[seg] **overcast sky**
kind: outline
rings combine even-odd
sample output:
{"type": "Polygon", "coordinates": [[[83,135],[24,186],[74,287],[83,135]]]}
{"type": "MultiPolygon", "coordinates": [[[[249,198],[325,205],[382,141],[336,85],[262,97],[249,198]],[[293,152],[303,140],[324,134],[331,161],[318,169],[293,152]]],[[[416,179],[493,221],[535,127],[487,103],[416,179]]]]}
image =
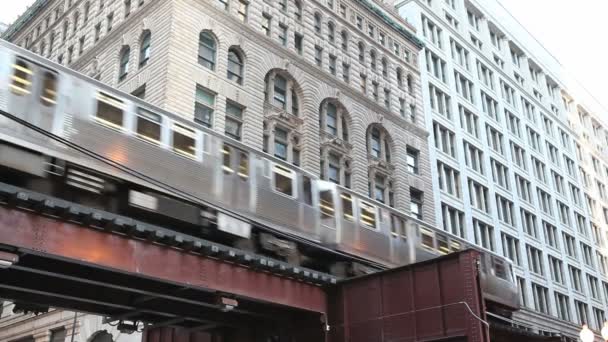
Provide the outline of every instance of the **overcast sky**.
{"type": "MultiPolygon", "coordinates": [[[[608,33],[608,21],[605,16],[608,11],[608,0],[578,0],[574,2],[566,0],[500,0],[505,7],[559,60],[564,67],[572,73],[575,77],[607,110],[601,114],[608,121],[608,88],[606,84],[608,80],[608,41],[605,37],[608,33]]],[[[0,22],[10,23],[35,0],[0,0],[2,7],[0,14],[0,22]]]]}

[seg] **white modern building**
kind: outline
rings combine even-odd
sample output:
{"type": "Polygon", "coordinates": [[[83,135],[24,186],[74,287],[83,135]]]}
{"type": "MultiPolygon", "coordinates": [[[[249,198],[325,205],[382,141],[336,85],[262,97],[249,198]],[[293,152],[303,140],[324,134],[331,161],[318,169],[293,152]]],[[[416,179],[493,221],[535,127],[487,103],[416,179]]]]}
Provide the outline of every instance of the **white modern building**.
{"type": "Polygon", "coordinates": [[[520,300],[524,309],[513,319],[537,327],[540,332],[560,332],[576,338],[583,322],[597,331],[603,326],[608,300],[608,279],[606,275],[606,231],[608,227],[608,201],[605,184],[608,180],[608,127],[596,115],[606,115],[606,110],[588,100],[588,94],[582,94],[554,58],[495,0],[404,0],[395,3],[401,15],[417,28],[419,37],[426,45],[420,60],[426,127],[432,133],[429,139],[431,166],[435,191],[433,199],[438,225],[483,247],[511,258],[514,263],[516,278],[521,290],[520,300]]]}

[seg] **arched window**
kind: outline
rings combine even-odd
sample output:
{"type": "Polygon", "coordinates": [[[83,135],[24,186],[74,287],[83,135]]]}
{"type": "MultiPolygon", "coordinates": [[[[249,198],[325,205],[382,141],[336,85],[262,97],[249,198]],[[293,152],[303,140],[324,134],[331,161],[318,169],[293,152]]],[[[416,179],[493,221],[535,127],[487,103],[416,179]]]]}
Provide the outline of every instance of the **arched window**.
{"type": "Polygon", "coordinates": [[[299,104],[297,95],[295,91],[294,82],[292,79],[287,77],[281,73],[272,72],[267,75],[265,88],[266,90],[266,101],[277,107],[281,108],[290,114],[297,116],[299,115],[299,104]]]}
{"type": "Polygon", "coordinates": [[[140,42],[139,61],[139,67],[141,68],[147,65],[149,58],[150,60],[151,50],[151,33],[149,30],[145,30],[142,35],[140,42]]]}
{"type": "Polygon", "coordinates": [[[342,49],[344,51],[348,51],[348,35],[346,31],[344,29],[341,33],[341,37],[342,49]]]}
{"type": "Polygon", "coordinates": [[[372,125],[368,131],[367,137],[368,145],[368,152],[370,156],[374,159],[382,161],[387,163],[391,163],[391,153],[389,139],[388,134],[381,126],[377,125],[372,125]]]}
{"type": "Polygon", "coordinates": [[[368,175],[369,196],[376,200],[394,206],[394,201],[393,186],[391,178],[392,169],[391,162],[391,139],[386,130],[380,124],[373,124],[368,128],[367,135],[368,157],[370,164],[368,175]]]}
{"type": "Polygon", "coordinates": [[[396,74],[398,85],[401,88],[403,88],[404,84],[403,74],[403,70],[401,68],[397,68],[396,74]]]}
{"type": "Polygon", "coordinates": [[[265,113],[263,150],[268,153],[296,165],[300,165],[300,147],[301,135],[299,129],[303,123],[302,119],[298,118],[300,105],[298,95],[301,91],[296,81],[289,73],[284,70],[273,69],[267,74],[265,80],[265,97],[267,105],[264,106],[265,113]],[[284,115],[284,113],[290,114],[292,115],[284,115]]]}
{"type": "Polygon", "coordinates": [[[315,31],[317,34],[321,34],[322,27],[320,26],[322,25],[321,23],[322,21],[321,16],[319,13],[315,13],[314,16],[314,25],[315,31]]]}
{"type": "Polygon", "coordinates": [[[124,46],[126,47],[123,47],[120,53],[119,75],[119,81],[123,81],[127,76],[129,71],[130,47],[129,46],[124,46]]]}
{"type": "Polygon", "coordinates": [[[320,114],[319,118],[320,124],[321,158],[321,178],[347,187],[351,186],[350,176],[351,174],[351,160],[350,155],[351,145],[348,143],[349,139],[349,118],[345,108],[338,101],[329,99],[322,102],[320,109],[320,114]]]}
{"type": "Polygon", "coordinates": [[[211,70],[215,70],[216,60],[217,44],[215,39],[210,32],[204,31],[199,34],[198,63],[201,65],[211,70]]]}
{"type": "Polygon", "coordinates": [[[329,42],[333,44],[335,41],[335,27],[333,23],[331,22],[329,22],[327,26],[328,26],[328,38],[329,42]]]}
{"type": "Polygon", "coordinates": [[[227,78],[239,84],[243,84],[243,73],[244,65],[243,60],[240,54],[236,48],[230,48],[228,52],[228,59],[227,78]]]}
{"type": "Polygon", "coordinates": [[[376,57],[376,53],[373,49],[371,52],[370,50],[370,66],[373,71],[377,70],[376,69],[376,62],[377,64],[376,57]]]}
{"type": "Polygon", "coordinates": [[[387,78],[388,76],[388,62],[386,58],[382,58],[382,74],[384,78],[387,78]]]}
{"type": "Polygon", "coordinates": [[[301,21],[302,17],[302,4],[300,0],[295,0],[294,3],[295,10],[294,14],[296,19],[299,21],[301,21]]]}
{"type": "Polygon", "coordinates": [[[365,47],[363,42],[359,42],[358,45],[359,53],[358,55],[360,64],[361,63],[365,63],[365,47]]]}

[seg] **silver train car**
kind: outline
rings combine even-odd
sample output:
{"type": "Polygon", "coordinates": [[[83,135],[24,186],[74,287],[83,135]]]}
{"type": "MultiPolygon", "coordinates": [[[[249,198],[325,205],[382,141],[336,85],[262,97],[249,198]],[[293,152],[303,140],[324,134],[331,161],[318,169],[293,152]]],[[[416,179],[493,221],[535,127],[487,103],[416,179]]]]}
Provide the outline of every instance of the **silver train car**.
{"type": "MultiPolygon", "coordinates": [[[[165,220],[195,230],[210,224],[236,245],[277,252],[293,262],[304,262],[308,253],[305,246],[323,246],[328,250],[386,267],[392,267],[426,260],[464,248],[480,248],[446,232],[435,229],[390,207],[335,184],[321,180],[317,176],[179,116],[173,114],[0,40],[0,108],[5,114],[0,117],[0,162],[2,178],[24,187],[117,213],[138,213],[157,222],[165,220]],[[80,151],[66,146],[62,139],[95,155],[85,155],[80,151]]],[[[518,309],[518,293],[510,261],[489,251],[482,250],[482,284],[486,298],[502,307],[518,309]]],[[[344,262],[323,258],[322,262],[344,266],[344,262]]],[[[337,267],[331,271],[342,271],[337,267]]]]}

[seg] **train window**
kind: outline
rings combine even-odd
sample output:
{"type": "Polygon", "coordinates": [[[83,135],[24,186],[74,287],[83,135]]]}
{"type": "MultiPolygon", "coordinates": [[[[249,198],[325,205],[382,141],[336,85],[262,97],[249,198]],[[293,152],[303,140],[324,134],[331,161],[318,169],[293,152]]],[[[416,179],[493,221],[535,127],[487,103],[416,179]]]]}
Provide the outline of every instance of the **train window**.
{"type": "Polygon", "coordinates": [[[232,149],[229,145],[223,144],[222,154],[223,158],[223,166],[222,166],[224,173],[229,174],[233,173],[234,171],[232,168],[231,161],[232,149]]]}
{"type": "Polygon", "coordinates": [[[45,72],[44,77],[42,94],[41,95],[41,101],[43,105],[48,106],[52,106],[56,104],[56,98],[57,80],[56,75],[50,72],[45,72]]]}
{"type": "Polygon", "coordinates": [[[194,130],[185,126],[175,123],[174,122],[172,132],[172,144],[173,151],[183,156],[190,158],[195,158],[195,153],[196,149],[195,144],[195,137],[196,135],[194,130]]]}
{"type": "Polygon", "coordinates": [[[142,108],[138,108],[137,126],[136,133],[138,137],[154,144],[160,145],[161,135],[161,116],[157,114],[153,113],[142,108]]]}
{"type": "Polygon", "coordinates": [[[460,242],[455,241],[451,241],[450,245],[452,253],[453,252],[458,251],[462,249],[462,246],[460,242]]]}
{"type": "Polygon", "coordinates": [[[243,152],[239,152],[239,163],[238,174],[241,178],[245,180],[249,178],[249,157],[247,153],[243,152]]]}
{"type": "Polygon", "coordinates": [[[12,82],[10,86],[12,92],[17,95],[20,96],[26,95],[30,93],[32,70],[29,68],[28,64],[21,60],[18,60],[13,66],[14,71],[12,78],[12,82]]]}
{"type": "Polygon", "coordinates": [[[109,95],[99,91],[97,98],[97,108],[96,119],[101,123],[110,127],[118,129],[122,129],[123,119],[123,113],[124,105],[122,101],[109,95]]]}
{"type": "Polygon", "coordinates": [[[276,192],[277,191],[290,196],[294,196],[293,181],[293,176],[292,171],[286,168],[279,165],[275,164],[273,168],[275,188],[276,192]]]}
{"type": "Polygon", "coordinates": [[[361,201],[360,204],[360,210],[361,208],[360,217],[360,222],[364,225],[375,229],[376,227],[376,207],[374,206],[361,201]]]}
{"type": "Polygon", "coordinates": [[[333,194],[331,190],[320,191],[320,205],[321,217],[322,219],[326,219],[333,218],[335,213],[334,203],[333,198],[333,194]]]}
{"type": "Polygon", "coordinates": [[[352,195],[344,193],[340,194],[342,201],[342,207],[343,215],[344,219],[355,222],[354,221],[353,208],[353,202],[352,195]]]}
{"type": "Polygon", "coordinates": [[[423,247],[430,249],[434,249],[434,246],[433,239],[434,241],[433,232],[427,229],[423,228],[420,229],[421,239],[421,243],[423,247]]]}
{"type": "Polygon", "coordinates": [[[500,278],[502,279],[509,280],[507,268],[505,266],[503,261],[495,257],[492,257],[492,266],[494,270],[494,274],[500,278]]]}
{"type": "Polygon", "coordinates": [[[304,203],[308,205],[312,205],[312,185],[311,180],[308,176],[303,176],[302,179],[303,193],[303,197],[304,203]]]}
{"type": "Polygon", "coordinates": [[[437,245],[438,251],[442,254],[448,254],[450,251],[447,237],[446,237],[442,235],[438,234],[436,235],[437,239],[437,245]]]}

